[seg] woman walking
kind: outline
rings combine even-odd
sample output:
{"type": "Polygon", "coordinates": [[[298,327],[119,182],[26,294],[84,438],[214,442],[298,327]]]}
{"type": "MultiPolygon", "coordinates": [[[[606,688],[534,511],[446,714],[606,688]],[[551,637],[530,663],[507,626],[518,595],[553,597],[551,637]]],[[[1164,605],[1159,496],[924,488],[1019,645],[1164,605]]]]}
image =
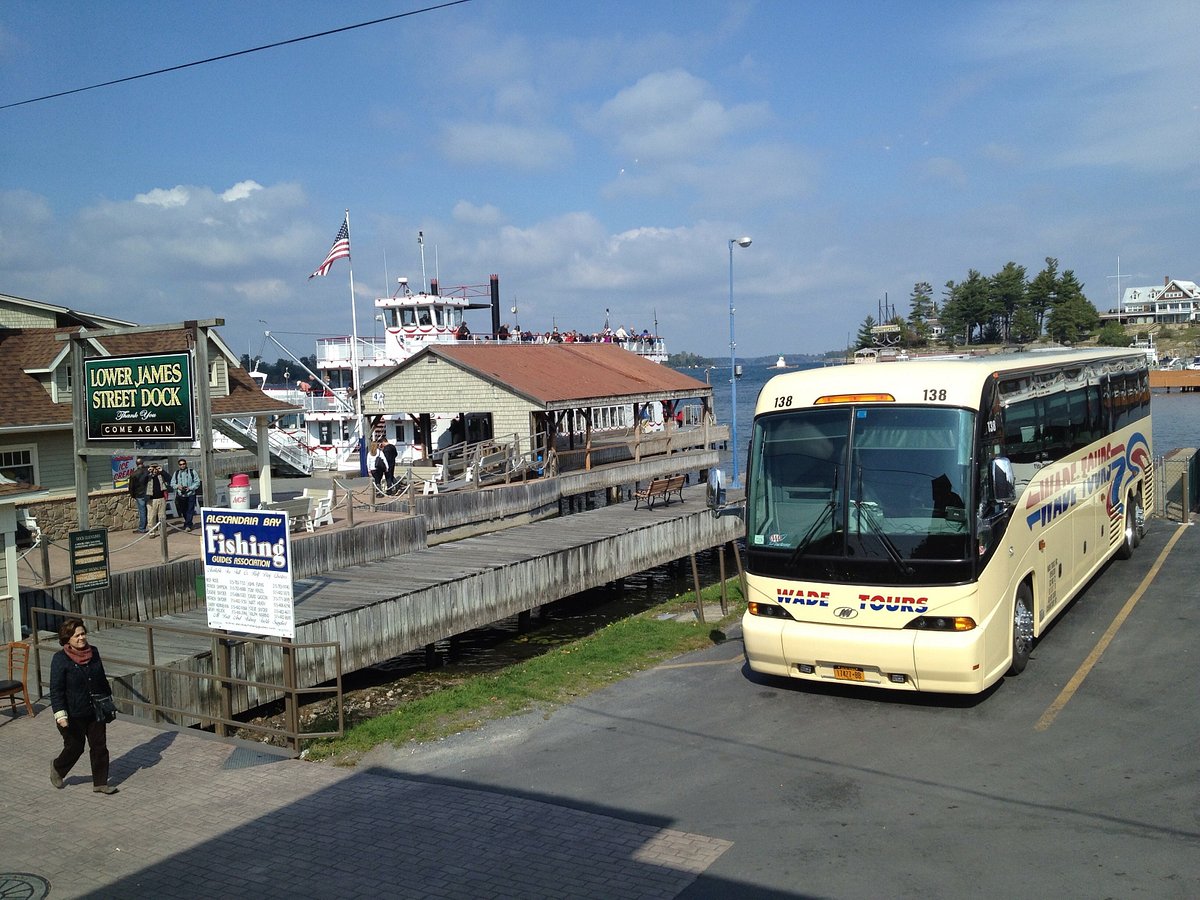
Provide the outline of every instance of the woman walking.
{"type": "Polygon", "coordinates": [[[64,788],[64,779],[83,753],[85,741],[89,749],[94,793],[115,794],[119,789],[108,784],[110,757],[106,742],[106,723],[97,719],[92,700],[93,695],[109,696],[111,692],[99,652],[88,643],[86,627],[79,618],[67,618],[59,629],[59,641],[64,648],[54,655],[51,665],[50,694],[56,722],[63,740],[63,751],[52,763],[51,782],[58,789],[64,788]]]}

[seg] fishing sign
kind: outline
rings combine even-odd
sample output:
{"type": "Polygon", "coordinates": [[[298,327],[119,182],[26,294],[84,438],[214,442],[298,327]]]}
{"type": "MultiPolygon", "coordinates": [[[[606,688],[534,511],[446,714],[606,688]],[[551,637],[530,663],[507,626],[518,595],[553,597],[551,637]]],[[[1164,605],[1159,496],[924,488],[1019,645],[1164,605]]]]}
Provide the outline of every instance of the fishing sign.
{"type": "Polygon", "coordinates": [[[267,510],[241,510],[209,508],[201,510],[200,522],[208,627],[294,639],[294,607],[289,522],[286,513],[267,510]]]}

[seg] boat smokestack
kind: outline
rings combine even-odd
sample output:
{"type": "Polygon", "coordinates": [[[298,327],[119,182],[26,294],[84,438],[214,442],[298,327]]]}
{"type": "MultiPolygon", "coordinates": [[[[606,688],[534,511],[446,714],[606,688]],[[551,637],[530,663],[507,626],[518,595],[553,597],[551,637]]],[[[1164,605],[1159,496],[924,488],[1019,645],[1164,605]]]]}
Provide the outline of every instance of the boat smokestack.
{"type": "Polygon", "coordinates": [[[491,274],[490,279],[491,305],[492,319],[492,334],[495,335],[499,333],[501,326],[499,280],[497,274],[491,274]]]}

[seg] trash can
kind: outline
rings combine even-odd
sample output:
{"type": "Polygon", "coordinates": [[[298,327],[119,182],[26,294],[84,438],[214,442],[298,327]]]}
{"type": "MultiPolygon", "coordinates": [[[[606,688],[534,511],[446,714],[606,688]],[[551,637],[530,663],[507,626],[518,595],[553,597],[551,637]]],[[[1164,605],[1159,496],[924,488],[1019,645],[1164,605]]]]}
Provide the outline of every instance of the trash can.
{"type": "Polygon", "coordinates": [[[230,508],[241,510],[250,510],[250,477],[246,474],[234,474],[231,478],[229,489],[229,496],[230,508]]]}

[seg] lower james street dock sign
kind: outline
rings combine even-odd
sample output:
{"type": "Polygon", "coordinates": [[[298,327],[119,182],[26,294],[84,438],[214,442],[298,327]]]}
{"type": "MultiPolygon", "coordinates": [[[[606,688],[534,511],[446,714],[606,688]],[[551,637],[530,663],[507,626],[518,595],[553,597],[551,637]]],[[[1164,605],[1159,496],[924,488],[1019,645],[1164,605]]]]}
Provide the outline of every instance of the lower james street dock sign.
{"type": "Polygon", "coordinates": [[[165,354],[92,358],[84,360],[88,440],[110,441],[153,440],[191,440],[195,438],[190,357],[187,352],[165,354]]]}

